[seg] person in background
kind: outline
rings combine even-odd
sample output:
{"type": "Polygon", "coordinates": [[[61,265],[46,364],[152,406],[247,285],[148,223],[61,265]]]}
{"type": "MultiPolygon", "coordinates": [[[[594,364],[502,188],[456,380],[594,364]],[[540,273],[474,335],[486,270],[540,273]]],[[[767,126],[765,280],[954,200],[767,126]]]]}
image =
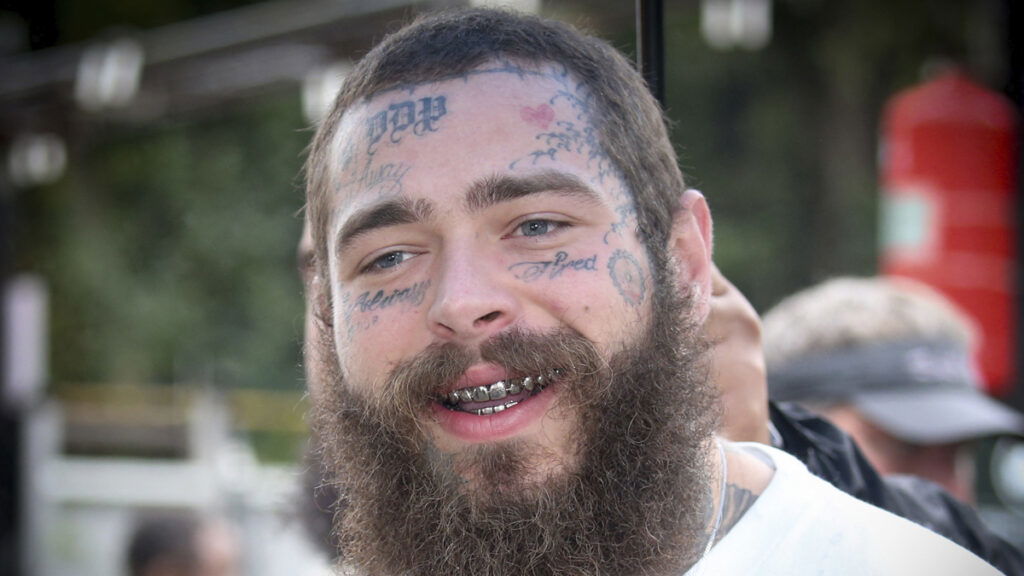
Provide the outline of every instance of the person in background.
{"type": "Polygon", "coordinates": [[[970,320],[936,290],[907,278],[843,278],[827,281],[786,298],[764,315],[764,346],[771,397],[779,401],[795,401],[823,415],[852,436],[874,466],[883,474],[913,475],[932,480],[963,501],[974,502],[975,441],[991,436],[1024,434],[1024,417],[984,394],[971,355],[976,338],[970,320]]]}
{"type": "Polygon", "coordinates": [[[194,513],[167,513],[145,515],[139,519],[131,535],[127,548],[126,561],[129,576],[240,576],[239,542],[233,528],[220,518],[202,517],[194,513]]]}

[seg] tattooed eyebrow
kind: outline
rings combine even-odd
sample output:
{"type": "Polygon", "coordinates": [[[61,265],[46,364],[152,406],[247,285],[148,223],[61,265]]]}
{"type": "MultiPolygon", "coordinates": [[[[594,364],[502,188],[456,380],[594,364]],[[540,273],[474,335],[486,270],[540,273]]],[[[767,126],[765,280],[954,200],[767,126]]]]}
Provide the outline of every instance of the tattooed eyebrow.
{"type": "Polygon", "coordinates": [[[580,198],[589,204],[601,204],[601,196],[589,186],[572,174],[554,171],[546,171],[524,176],[494,175],[475,182],[466,193],[465,204],[469,212],[477,212],[498,204],[541,193],[553,193],[580,198]]]}
{"type": "Polygon", "coordinates": [[[340,229],[337,236],[337,250],[341,252],[348,248],[356,239],[372,231],[386,227],[419,222],[426,220],[433,214],[433,207],[425,200],[414,200],[403,197],[385,199],[355,212],[340,229]]]}

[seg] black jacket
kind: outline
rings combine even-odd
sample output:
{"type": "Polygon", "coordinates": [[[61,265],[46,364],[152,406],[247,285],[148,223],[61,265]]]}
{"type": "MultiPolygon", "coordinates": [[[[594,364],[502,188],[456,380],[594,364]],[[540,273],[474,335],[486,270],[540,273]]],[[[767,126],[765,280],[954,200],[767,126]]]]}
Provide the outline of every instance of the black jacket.
{"type": "Polygon", "coordinates": [[[826,420],[794,404],[772,402],[770,406],[770,417],[781,441],[781,448],[800,459],[811,472],[853,496],[924,526],[970,550],[1009,576],[1024,576],[1024,553],[991,532],[983,523],[974,509],[954,498],[938,485],[922,479],[908,476],[882,478],[867,461],[850,437],[826,420]]]}

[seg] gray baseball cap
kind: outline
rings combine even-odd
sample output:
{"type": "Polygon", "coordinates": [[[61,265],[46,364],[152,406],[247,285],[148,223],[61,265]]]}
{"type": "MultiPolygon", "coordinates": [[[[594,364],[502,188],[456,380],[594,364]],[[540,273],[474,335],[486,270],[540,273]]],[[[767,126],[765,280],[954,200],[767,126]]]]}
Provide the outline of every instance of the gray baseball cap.
{"type": "Polygon", "coordinates": [[[772,399],[822,405],[835,404],[850,404],[875,425],[895,437],[912,444],[928,445],[949,443],[1002,435],[1024,435],[1024,416],[985,394],[980,387],[981,382],[968,354],[962,346],[941,342],[917,341],[897,341],[846,348],[798,358],[768,371],[769,392],[772,399]]]}

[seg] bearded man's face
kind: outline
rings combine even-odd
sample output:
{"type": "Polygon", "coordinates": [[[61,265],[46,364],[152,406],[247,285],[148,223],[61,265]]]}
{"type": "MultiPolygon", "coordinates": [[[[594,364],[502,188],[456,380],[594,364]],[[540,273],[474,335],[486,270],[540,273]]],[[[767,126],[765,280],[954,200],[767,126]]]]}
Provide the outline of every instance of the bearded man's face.
{"type": "Polygon", "coordinates": [[[654,263],[637,237],[632,197],[594,139],[590,99],[564,70],[551,65],[511,71],[508,63],[491,63],[462,78],[380,94],[345,113],[334,147],[335,197],[329,220],[325,288],[333,305],[306,353],[312,371],[324,379],[317,388],[315,426],[344,501],[337,525],[348,561],[369,573],[477,574],[576,573],[620,574],[684,567],[705,518],[709,490],[707,452],[715,420],[714,398],[701,363],[704,351],[689,303],[676,286],[680,276],[664,254],[654,263]],[[568,145],[550,149],[551,138],[568,145]]]}

